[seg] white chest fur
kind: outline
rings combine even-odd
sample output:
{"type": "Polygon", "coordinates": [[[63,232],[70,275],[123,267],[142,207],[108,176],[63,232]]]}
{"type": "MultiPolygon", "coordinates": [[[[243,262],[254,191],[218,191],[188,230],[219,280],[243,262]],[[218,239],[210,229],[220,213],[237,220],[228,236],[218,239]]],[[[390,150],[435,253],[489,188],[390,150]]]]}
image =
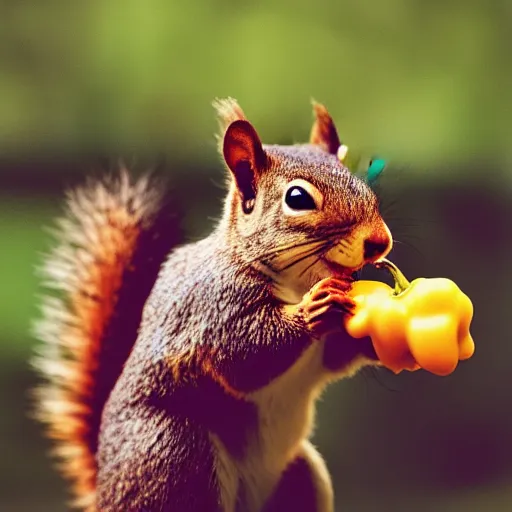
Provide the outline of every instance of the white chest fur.
{"type": "Polygon", "coordinates": [[[304,353],[294,366],[266,387],[250,395],[249,399],[257,405],[259,413],[259,429],[250,442],[246,457],[241,461],[233,461],[218,439],[212,435],[212,440],[217,449],[217,474],[225,511],[234,512],[239,480],[244,483],[245,509],[249,512],[258,511],[273,491],[286,467],[296,456],[303,440],[308,438],[311,433],[314,422],[314,404],[317,397],[329,379],[329,375],[323,367],[322,360],[324,343],[316,340],[304,353]]]}

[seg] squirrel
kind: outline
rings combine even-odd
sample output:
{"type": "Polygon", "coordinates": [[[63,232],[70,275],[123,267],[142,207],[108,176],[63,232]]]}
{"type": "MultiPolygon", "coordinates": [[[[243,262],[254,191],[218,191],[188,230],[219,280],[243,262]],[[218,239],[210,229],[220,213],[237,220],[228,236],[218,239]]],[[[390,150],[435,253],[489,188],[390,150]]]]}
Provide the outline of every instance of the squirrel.
{"type": "Polygon", "coordinates": [[[343,320],[355,306],[347,293],[360,268],[387,255],[392,247],[392,236],[379,211],[379,200],[368,184],[350,172],[336,155],[341,143],[333,120],[325,107],[313,101],[314,120],[308,144],[265,145],[234,98],[214,101],[220,126],[219,149],[225,164],[228,189],[221,218],[208,236],[196,242],[176,246],[172,223],[163,222],[165,194],[160,183],[146,176],[133,181],[125,170],[118,176],[93,180],[69,194],[65,218],[59,222],[59,243],[43,267],[47,282],[61,294],[46,298],[37,334],[44,343],[35,363],[46,381],[37,391],[37,412],[55,443],[62,473],[72,481],[76,507],[86,511],[180,511],[185,512],[334,511],[333,489],[325,462],[309,439],[314,427],[315,401],[329,383],[354,374],[363,366],[380,364],[369,339],[354,340],[344,331],[343,320]]]}

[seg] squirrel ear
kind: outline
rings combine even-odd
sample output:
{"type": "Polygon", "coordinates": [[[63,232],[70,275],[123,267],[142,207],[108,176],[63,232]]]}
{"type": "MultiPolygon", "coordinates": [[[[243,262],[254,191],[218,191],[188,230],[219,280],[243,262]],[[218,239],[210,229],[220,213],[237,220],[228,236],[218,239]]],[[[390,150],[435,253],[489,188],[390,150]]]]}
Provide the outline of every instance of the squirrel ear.
{"type": "Polygon", "coordinates": [[[222,137],[231,123],[237,120],[245,120],[246,116],[238,103],[235,99],[229,97],[224,99],[218,99],[214,100],[213,105],[216,111],[220,130],[222,137]]]}
{"type": "Polygon", "coordinates": [[[253,126],[247,120],[237,120],[229,125],[224,136],[223,149],[223,153],[226,163],[233,175],[242,201],[242,205],[245,213],[251,213],[256,195],[258,177],[267,164],[267,158],[258,135],[253,126]]]}
{"type": "Polygon", "coordinates": [[[339,147],[341,143],[334,123],[326,108],[322,105],[313,101],[313,109],[316,118],[311,131],[310,140],[310,144],[318,145],[331,154],[336,155],[339,147]]]}

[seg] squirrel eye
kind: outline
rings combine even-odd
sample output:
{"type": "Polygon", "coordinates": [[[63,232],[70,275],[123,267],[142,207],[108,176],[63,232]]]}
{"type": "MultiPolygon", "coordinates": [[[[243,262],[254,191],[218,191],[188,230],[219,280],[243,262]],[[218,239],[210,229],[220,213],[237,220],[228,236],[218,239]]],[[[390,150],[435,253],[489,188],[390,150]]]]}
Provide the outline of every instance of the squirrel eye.
{"type": "Polygon", "coordinates": [[[314,200],[310,194],[303,188],[299,186],[293,186],[286,192],[285,201],[290,208],[294,210],[315,210],[317,207],[314,200]]]}

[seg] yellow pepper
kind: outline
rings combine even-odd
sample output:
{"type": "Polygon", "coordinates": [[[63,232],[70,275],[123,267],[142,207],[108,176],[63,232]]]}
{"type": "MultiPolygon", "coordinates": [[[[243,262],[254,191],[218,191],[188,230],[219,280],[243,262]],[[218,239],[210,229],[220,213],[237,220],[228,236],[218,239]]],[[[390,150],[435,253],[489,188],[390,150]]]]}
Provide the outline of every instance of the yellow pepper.
{"type": "Polygon", "coordinates": [[[353,316],[347,315],[345,322],[346,331],[354,338],[370,337],[377,355],[382,364],[396,373],[406,370],[412,371],[422,368],[432,373],[443,376],[452,373],[457,366],[458,361],[470,358],[474,352],[474,343],[469,330],[473,314],[473,306],[470,300],[453,281],[445,278],[418,278],[409,283],[398,268],[388,260],[382,260],[376,264],[386,268],[392,273],[395,280],[395,290],[383,283],[371,281],[356,281],[349,292],[356,305],[353,316]]]}

